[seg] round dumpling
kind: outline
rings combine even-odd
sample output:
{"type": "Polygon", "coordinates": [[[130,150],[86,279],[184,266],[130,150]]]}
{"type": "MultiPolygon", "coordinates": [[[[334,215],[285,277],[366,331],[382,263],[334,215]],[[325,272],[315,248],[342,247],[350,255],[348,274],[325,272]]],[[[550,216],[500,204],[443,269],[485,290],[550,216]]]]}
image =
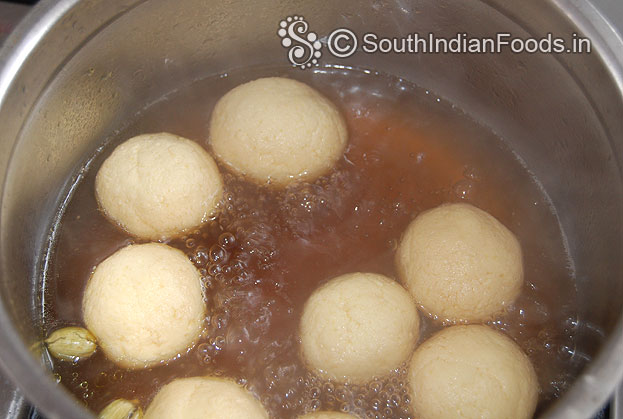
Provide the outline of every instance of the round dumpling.
{"type": "Polygon", "coordinates": [[[231,380],[212,377],[195,377],[189,378],[177,379],[163,387],[157,394],[145,412],[145,419],[268,419],[268,414],[260,402],[248,391],[231,380]]]}
{"type": "Polygon", "coordinates": [[[261,184],[270,183],[283,186],[297,180],[311,181],[329,171],[343,154],[347,141],[347,130],[345,122],[335,105],[317,91],[303,83],[285,78],[272,77],[255,80],[238,86],[230,91],[217,102],[211,118],[210,133],[210,144],[217,158],[237,173],[261,184]]]}
{"type": "Polygon", "coordinates": [[[141,135],[132,138],[119,145],[103,163],[97,174],[95,183],[96,195],[100,207],[107,217],[132,235],[143,239],[158,240],[174,237],[202,224],[215,214],[217,206],[223,195],[223,184],[217,165],[209,154],[198,144],[193,141],[167,133],[141,135]]]}
{"type": "Polygon", "coordinates": [[[481,325],[462,325],[445,328],[420,345],[413,355],[408,372],[412,402],[416,416],[420,419],[469,419],[473,418],[508,419],[531,419],[537,403],[539,387],[536,374],[530,360],[512,340],[501,333],[481,325]]]}
{"type": "Polygon", "coordinates": [[[523,282],[523,264],[521,247],[512,232],[491,215],[469,204],[447,204],[422,213],[409,225],[401,240],[397,253],[397,267],[401,278],[416,300],[426,312],[439,319],[452,322],[477,322],[489,320],[514,301],[520,292],[523,282]]]}
{"type": "Polygon", "coordinates": [[[367,273],[351,273],[333,279],[315,291],[305,304],[300,324],[300,331],[302,354],[307,363],[318,375],[341,382],[364,383],[378,376],[386,375],[406,361],[410,356],[419,336],[419,318],[414,300],[404,288],[395,281],[382,275],[367,273]]]}
{"type": "Polygon", "coordinates": [[[107,357],[120,366],[135,369],[148,367],[170,360],[187,351],[198,339],[203,329],[206,312],[200,274],[183,252],[161,243],[129,245],[119,250],[99,264],[95,269],[87,284],[82,303],[83,316],[86,326],[95,336],[107,357]]]}

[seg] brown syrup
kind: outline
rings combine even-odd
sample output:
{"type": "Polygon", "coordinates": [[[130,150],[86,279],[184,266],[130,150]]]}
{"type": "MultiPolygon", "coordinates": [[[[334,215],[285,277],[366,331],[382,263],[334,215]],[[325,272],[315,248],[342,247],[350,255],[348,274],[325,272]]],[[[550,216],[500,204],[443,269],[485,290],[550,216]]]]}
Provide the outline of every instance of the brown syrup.
{"type": "MultiPolygon", "coordinates": [[[[404,367],[365,386],[341,385],[316,379],[299,359],[297,327],[304,301],[321,283],[335,276],[354,271],[377,272],[396,278],[393,260],[399,236],[417,213],[445,202],[467,201],[493,214],[518,236],[524,250],[525,286],[516,304],[491,326],[504,330],[524,349],[534,363],[541,385],[539,412],[561,394],[583,364],[574,354],[574,333],[576,322],[574,282],[556,217],[537,183],[501,140],[457,110],[423,90],[404,81],[371,72],[328,67],[317,71],[251,70],[195,82],[140,112],[94,159],[62,217],[49,270],[45,299],[46,333],[63,325],[81,325],[81,297],[92,267],[118,249],[134,241],[101,216],[94,197],[94,176],[100,164],[118,143],[138,133],[167,131],[206,143],[210,110],[221,95],[237,84],[266,75],[290,75],[314,86],[338,104],[348,122],[351,140],[345,155],[331,172],[312,183],[295,184],[283,190],[257,186],[227,172],[221,166],[227,190],[220,215],[214,221],[168,244],[184,250],[203,274],[209,311],[205,336],[192,350],[167,364],[139,372],[119,369],[98,351],[92,358],[75,363],[56,362],[53,368],[60,382],[96,412],[116,398],[138,399],[145,408],[159,388],[176,377],[207,375],[231,376],[255,393],[274,417],[290,418],[314,409],[351,411],[361,417],[412,418],[404,367]]],[[[422,341],[443,325],[423,315],[422,341]]]]}

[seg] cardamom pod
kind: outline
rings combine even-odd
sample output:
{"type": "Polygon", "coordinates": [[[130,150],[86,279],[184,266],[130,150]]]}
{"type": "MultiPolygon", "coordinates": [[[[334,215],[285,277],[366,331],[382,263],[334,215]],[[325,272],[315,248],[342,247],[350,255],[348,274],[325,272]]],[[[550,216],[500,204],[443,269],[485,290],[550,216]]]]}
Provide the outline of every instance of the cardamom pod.
{"type": "Polygon", "coordinates": [[[90,357],[94,353],[97,348],[96,339],[88,330],[80,327],[66,327],[53,332],[45,341],[49,351],[55,358],[62,360],[77,361],[77,360],[90,357]]]}
{"type": "Polygon", "coordinates": [[[116,399],[105,407],[99,414],[98,419],[143,419],[143,412],[137,401],[131,401],[124,399],[116,399]]]}

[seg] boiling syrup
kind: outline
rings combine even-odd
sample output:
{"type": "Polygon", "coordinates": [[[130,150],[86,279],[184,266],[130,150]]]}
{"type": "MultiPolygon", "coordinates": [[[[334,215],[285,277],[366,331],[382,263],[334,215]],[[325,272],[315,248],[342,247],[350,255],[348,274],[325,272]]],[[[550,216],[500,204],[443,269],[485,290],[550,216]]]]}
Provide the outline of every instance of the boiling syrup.
{"type": "MultiPolygon", "coordinates": [[[[582,365],[575,354],[576,296],[573,277],[557,218],[540,186],[502,140],[447,102],[403,80],[369,71],[327,67],[311,71],[280,69],[252,69],[205,79],[171,92],[130,119],[126,127],[111,134],[102,152],[92,158],[62,215],[55,239],[45,292],[45,333],[64,325],[82,325],[81,296],[93,267],[121,247],[137,242],[108,221],[98,209],[94,194],[94,178],[99,166],[117,144],[137,134],[165,131],[190,138],[207,147],[209,115],[216,101],[231,88],[246,81],[269,75],[284,75],[309,83],[336,103],[348,123],[350,138],[347,150],[331,172],[311,183],[298,183],[283,189],[253,184],[220,167],[227,188],[218,217],[210,223],[168,243],[184,251],[202,273],[208,310],[205,333],[197,345],[167,364],[140,371],[129,371],[118,368],[99,351],[92,358],[73,363],[57,361],[53,367],[58,380],[96,413],[114,398],[138,399],[145,408],[161,386],[178,377],[209,375],[232,377],[253,392],[275,418],[292,418],[314,409],[350,411],[363,418],[412,418],[405,366],[364,386],[338,384],[321,380],[308,371],[300,357],[297,329],[304,302],[318,286],[335,276],[350,272],[375,272],[395,278],[394,254],[402,232],[418,213],[446,202],[468,202],[490,212],[516,234],[524,250],[525,282],[521,296],[508,312],[490,325],[507,333],[521,346],[533,362],[541,385],[538,413],[562,393],[582,365]]],[[[441,321],[423,316],[421,342],[443,326],[441,321]]]]}

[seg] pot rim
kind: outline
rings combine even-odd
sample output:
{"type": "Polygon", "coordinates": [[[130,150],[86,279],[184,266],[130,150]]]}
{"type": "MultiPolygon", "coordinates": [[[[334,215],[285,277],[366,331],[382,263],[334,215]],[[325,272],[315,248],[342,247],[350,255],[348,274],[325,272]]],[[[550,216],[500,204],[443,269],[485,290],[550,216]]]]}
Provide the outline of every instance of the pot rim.
{"type": "MultiPolygon", "coordinates": [[[[623,363],[621,359],[623,352],[623,314],[622,312],[606,343],[600,350],[597,356],[590,362],[560,399],[545,412],[544,417],[557,419],[576,418],[589,418],[611,398],[623,378],[623,363]]],[[[603,61],[617,87],[619,97],[623,97],[623,39],[612,24],[600,12],[593,4],[585,0],[553,0],[554,4],[563,13],[578,27],[582,33],[590,39],[594,50],[603,61]]],[[[619,165],[619,173],[623,178],[623,167],[619,165]]]]}
{"type": "MultiPolygon", "coordinates": [[[[3,349],[0,356],[0,369],[23,393],[26,398],[50,419],[61,418],[90,418],[94,415],[78,402],[64,387],[55,384],[51,373],[45,371],[41,364],[25,346],[17,331],[14,327],[1,299],[0,301],[0,341],[3,349]]],[[[5,41],[0,50],[0,111],[5,105],[6,97],[14,81],[18,76],[21,68],[55,24],[73,8],[80,0],[43,0],[30,10],[5,41]]],[[[4,194],[4,186],[8,164],[3,169],[0,193],[4,194]]],[[[15,144],[10,144],[9,161],[15,144]]],[[[0,212],[3,198],[0,194],[0,212]]]]}

